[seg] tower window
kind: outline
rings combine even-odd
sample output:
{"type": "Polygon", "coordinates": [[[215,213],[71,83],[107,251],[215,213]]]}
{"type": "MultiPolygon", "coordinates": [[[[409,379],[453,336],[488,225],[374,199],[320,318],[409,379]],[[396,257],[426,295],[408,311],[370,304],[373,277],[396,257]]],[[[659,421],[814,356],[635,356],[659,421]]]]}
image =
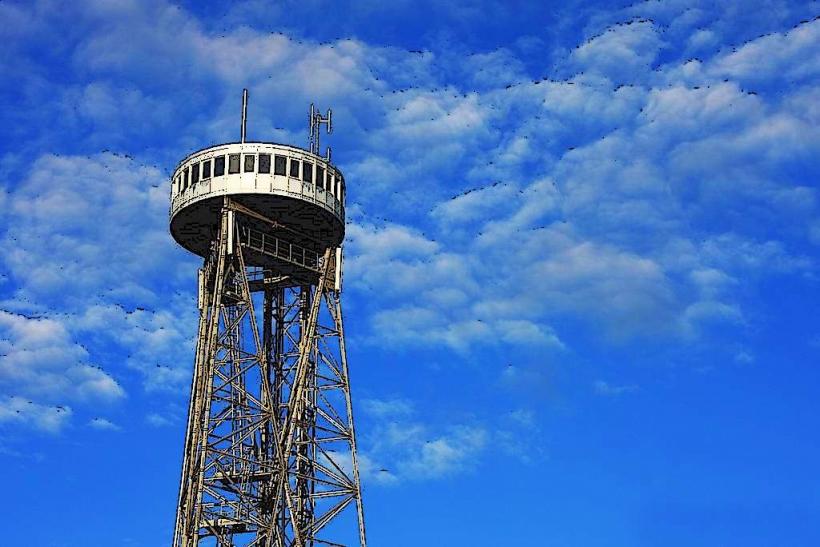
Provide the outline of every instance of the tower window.
{"type": "Polygon", "coordinates": [[[246,154],[244,158],[244,172],[253,172],[255,165],[255,155],[251,154],[246,154]]]}
{"type": "Polygon", "coordinates": [[[186,190],[189,184],[189,168],[186,167],[183,172],[183,185],[181,190],[184,191],[186,190]]]}
{"type": "Polygon", "coordinates": [[[313,182],[313,164],[306,161],[302,161],[303,169],[302,175],[303,181],[308,182],[313,182]]]}
{"type": "Polygon", "coordinates": [[[240,172],[240,154],[230,154],[229,157],[229,174],[236,174],[240,172]]]}
{"type": "Polygon", "coordinates": [[[198,183],[199,179],[200,169],[199,170],[200,165],[198,161],[197,163],[193,164],[191,174],[192,172],[191,184],[192,186],[198,183]]]}
{"type": "Polygon", "coordinates": [[[214,176],[223,176],[225,172],[225,155],[220,155],[214,159],[214,176]]]}
{"type": "Polygon", "coordinates": [[[211,178],[211,160],[207,160],[202,163],[202,178],[203,180],[211,178]]]}
{"type": "Polygon", "coordinates": [[[291,159],[290,162],[290,174],[289,172],[290,177],[299,178],[299,160],[295,159],[291,159]]]}
{"type": "Polygon", "coordinates": [[[326,190],[327,188],[325,185],[325,171],[323,167],[318,165],[317,164],[316,171],[317,171],[316,175],[317,185],[324,187],[326,190]]]}
{"type": "Polygon", "coordinates": [[[259,173],[269,174],[271,165],[271,158],[270,154],[259,154],[259,173]]]}
{"type": "Polygon", "coordinates": [[[275,155],[274,160],[274,175],[286,175],[286,163],[287,165],[286,157],[278,155],[275,155]]]}

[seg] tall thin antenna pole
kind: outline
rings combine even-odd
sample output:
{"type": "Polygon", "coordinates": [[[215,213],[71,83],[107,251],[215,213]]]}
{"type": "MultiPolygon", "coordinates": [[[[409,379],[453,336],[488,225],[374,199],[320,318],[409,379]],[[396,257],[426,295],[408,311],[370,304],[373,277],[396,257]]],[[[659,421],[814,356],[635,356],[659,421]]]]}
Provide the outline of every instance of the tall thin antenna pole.
{"type": "MultiPolygon", "coordinates": [[[[314,154],[318,155],[320,146],[320,126],[325,123],[328,134],[332,133],[332,111],[328,108],[327,115],[323,117],[313,103],[311,103],[309,113],[309,125],[310,129],[309,136],[309,150],[314,154]]],[[[330,149],[328,146],[327,159],[330,162],[330,149]]]]}
{"type": "Polygon", "coordinates": [[[247,108],[248,96],[248,90],[243,88],[242,105],[241,133],[241,143],[245,143],[246,137],[247,108]]]}

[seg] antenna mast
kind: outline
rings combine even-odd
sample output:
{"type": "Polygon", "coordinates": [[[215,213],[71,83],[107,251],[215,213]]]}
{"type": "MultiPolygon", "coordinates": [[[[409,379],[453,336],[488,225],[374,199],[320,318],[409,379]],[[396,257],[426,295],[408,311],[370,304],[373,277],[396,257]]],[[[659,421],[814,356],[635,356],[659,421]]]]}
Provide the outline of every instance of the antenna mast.
{"type": "MultiPolygon", "coordinates": [[[[311,153],[319,155],[320,143],[320,125],[325,124],[328,135],[332,133],[332,110],[328,108],[326,116],[323,117],[312,102],[310,106],[309,119],[310,134],[309,141],[309,149],[311,153]]],[[[326,155],[326,160],[329,162],[331,158],[331,149],[327,146],[326,155]]]]}
{"type": "Polygon", "coordinates": [[[241,143],[245,143],[246,139],[247,108],[248,98],[248,90],[243,88],[242,103],[241,130],[241,143]]]}

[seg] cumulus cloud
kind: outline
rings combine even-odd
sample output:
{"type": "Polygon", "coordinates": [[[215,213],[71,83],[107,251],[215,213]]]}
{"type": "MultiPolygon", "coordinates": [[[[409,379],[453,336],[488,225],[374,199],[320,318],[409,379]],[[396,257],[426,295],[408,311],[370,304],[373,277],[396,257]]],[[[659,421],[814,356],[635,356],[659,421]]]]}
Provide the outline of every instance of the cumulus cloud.
{"type": "Polygon", "coordinates": [[[490,186],[467,191],[444,202],[437,204],[431,211],[432,216],[449,225],[454,223],[475,221],[477,219],[485,219],[498,215],[504,208],[504,204],[509,202],[517,192],[517,188],[509,184],[496,183],[490,186]]]}
{"type": "Polygon", "coordinates": [[[102,298],[114,291],[122,302],[158,303],[157,292],[174,285],[180,256],[167,235],[168,189],[165,178],[157,169],[140,165],[127,158],[111,154],[101,154],[92,158],[45,155],[34,163],[24,179],[11,186],[7,229],[0,243],[6,258],[6,267],[18,288],[18,296],[35,298],[44,303],[63,308],[81,307],[84,301],[102,298]]]}
{"type": "Polygon", "coordinates": [[[156,412],[151,412],[146,417],[146,422],[150,425],[156,427],[165,427],[173,425],[176,421],[170,417],[156,412]]]}
{"type": "Polygon", "coordinates": [[[94,429],[102,431],[120,431],[122,428],[116,424],[105,418],[99,417],[95,417],[88,422],[88,426],[94,429]]]}
{"type": "Polygon", "coordinates": [[[710,70],[717,76],[726,76],[750,82],[760,82],[775,78],[794,81],[815,77],[820,73],[820,62],[817,58],[816,51],[817,44],[820,39],[820,21],[816,17],[813,21],[800,24],[784,33],[773,33],[756,39],[731,52],[722,55],[715,60],[710,70]]]}
{"type": "Polygon", "coordinates": [[[595,74],[599,74],[619,83],[631,82],[636,76],[646,76],[662,45],[659,31],[651,21],[637,20],[611,26],[601,34],[591,38],[579,46],[572,52],[571,59],[579,69],[595,74]]]}
{"type": "Polygon", "coordinates": [[[623,385],[615,385],[603,380],[598,380],[593,383],[594,392],[598,395],[610,397],[615,397],[634,392],[638,390],[638,386],[633,384],[623,385]]]}
{"type": "MultiPolygon", "coordinates": [[[[439,423],[433,419],[422,420],[416,411],[416,404],[408,399],[365,399],[361,403],[367,425],[360,447],[360,465],[364,481],[387,485],[408,481],[430,480],[470,471],[481,458],[492,439],[507,440],[511,433],[476,423],[439,423]]],[[[516,427],[532,427],[531,416],[525,409],[511,415],[509,422],[516,427]]],[[[512,449],[512,444],[506,442],[503,450],[512,449]]]]}
{"type": "Polygon", "coordinates": [[[0,400],[0,423],[9,423],[27,426],[49,433],[57,433],[68,424],[73,413],[71,408],[67,406],[51,406],[41,405],[17,396],[11,396],[0,400]]]}
{"type": "Polygon", "coordinates": [[[422,444],[414,439],[410,442],[418,442],[413,453],[399,464],[404,473],[420,478],[430,478],[448,475],[470,464],[470,460],[476,452],[484,448],[487,442],[487,434],[482,428],[458,427],[449,434],[426,440],[422,444]]]}
{"type": "Polygon", "coordinates": [[[360,405],[365,412],[377,417],[400,416],[404,416],[412,414],[414,410],[412,403],[410,401],[402,399],[365,399],[360,402],[360,405]]]}
{"type": "MultiPolygon", "coordinates": [[[[141,165],[126,157],[107,153],[89,157],[45,155],[33,164],[26,177],[9,192],[9,223],[0,245],[7,255],[6,268],[16,290],[6,304],[20,308],[46,308],[61,312],[60,318],[40,321],[54,331],[37,351],[42,352],[52,344],[66,344],[70,350],[61,352],[61,361],[96,358],[91,352],[119,346],[128,357],[119,361],[143,372],[148,389],[172,389],[179,386],[187,375],[196,313],[190,294],[190,281],[194,275],[188,256],[175,247],[167,234],[168,182],[157,169],[141,165]],[[70,339],[84,340],[84,347],[70,343],[70,339]]],[[[79,363],[64,367],[77,390],[117,393],[118,384],[106,384],[104,373],[79,363]]],[[[63,389],[59,381],[48,382],[54,392],[63,389]]],[[[30,347],[16,358],[35,355],[30,347]]],[[[12,319],[8,314],[4,319],[10,327],[12,319]]]]}
{"type": "Polygon", "coordinates": [[[373,329],[378,335],[374,343],[385,341],[389,343],[419,345],[441,345],[460,352],[469,353],[471,349],[480,346],[507,343],[519,346],[540,346],[561,349],[564,345],[552,329],[530,321],[519,319],[509,320],[502,319],[458,318],[458,308],[447,313],[427,308],[417,307],[405,307],[379,312],[373,318],[373,329]]]}
{"type": "Polygon", "coordinates": [[[419,422],[389,422],[378,427],[375,435],[367,435],[374,439],[364,453],[368,474],[377,482],[391,482],[403,480],[425,480],[443,477],[467,470],[473,467],[488,443],[488,433],[483,427],[462,425],[448,427],[446,431],[438,432],[431,431],[429,427],[419,422]]]}
{"type": "MultiPolygon", "coordinates": [[[[410,258],[368,251],[369,242],[382,228],[371,226],[353,230],[352,262],[368,266],[355,271],[353,287],[383,292],[384,305],[373,313],[372,325],[379,335],[403,344],[437,343],[458,350],[474,343],[503,339],[497,320],[529,322],[520,341],[559,340],[561,315],[582,316],[617,338],[660,334],[685,339],[701,335],[716,323],[746,325],[744,307],[738,298],[738,285],[778,273],[809,273],[814,261],[792,249],[790,223],[803,223],[805,234],[815,234],[816,191],[784,166],[808,165],[817,148],[811,108],[795,109],[790,105],[809,91],[798,82],[779,97],[750,93],[740,75],[727,72],[725,60],[733,53],[714,52],[700,60],[681,60],[649,69],[664,46],[653,21],[637,20],[613,26],[572,52],[574,65],[585,73],[561,82],[539,80],[487,91],[477,98],[495,132],[470,143],[475,151],[461,180],[462,187],[479,177],[510,177],[510,182],[490,183],[441,200],[432,195],[426,239],[437,244],[410,258]],[[618,69],[636,77],[631,82],[617,82],[618,69]],[[617,84],[603,85],[592,76],[613,78],[617,84]],[[412,304],[391,298],[417,296],[412,304]],[[532,112],[534,116],[517,117],[520,111],[532,112]],[[564,142],[567,148],[556,151],[556,144],[564,142]]],[[[773,42],[793,43],[794,57],[772,56],[785,67],[805,57],[814,21],[777,35],[773,42]]],[[[674,32],[691,32],[704,15],[676,18],[674,32]]],[[[773,40],[767,37],[751,40],[741,51],[773,40]]],[[[703,48],[708,41],[706,33],[695,40],[703,48]]],[[[675,10],[661,16],[675,19],[675,10]]]]}
{"type": "Polygon", "coordinates": [[[115,304],[89,306],[72,323],[72,328],[88,338],[108,338],[126,354],[125,364],[143,374],[145,388],[150,391],[178,390],[189,380],[194,341],[192,332],[196,323],[196,307],[187,299],[173,298],[162,308],[151,310],[137,308],[130,310],[115,304]]]}
{"type": "MultiPolygon", "coordinates": [[[[533,411],[525,408],[518,408],[502,416],[492,416],[480,423],[474,419],[462,421],[442,421],[428,414],[427,405],[424,412],[416,412],[417,403],[407,399],[365,399],[361,405],[366,426],[359,442],[361,472],[365,482],[384,485],[392,485],[410,481],[423,481],[472,472],[491,447],[528,464],[543,453],[543,447],[533,434],[538,431],[533,411]]],[[[338,455],[334,457],[349,467],[349,461],[338,455]]]]}
{"type": "Polygon", "coordinates": [[[56,319],[29,317],[0,310],[0,384],[7,393],[32,397],[51,402],[69,400],[88,402],[112,402],[124,398],[125,392],[119,383],[108,373],[87,363],[89,356],[87,350],[73,340],[64,324],[56,319]]]}
{"type": "MultiPolygon", "coordinates": [[[[554,75],[535,74],[510,48],[467,55],[433,51],[415,53],[344,38],[321,44],[243,27],[217,34],[183,10],[159,0],[145,3],[79,4],[71,7],[81,40],[55,32],[55,21],[19,6],[0,6],[12,24],[5,37],[59,36],[78,81],[58,86],[39,70],[28,101],[38,107],[11,114],[47,120],[52,132],[32,138],[23,124],[8,123],[29,137],[30,161],[4,156],[5,173],[22,173],[3,181],[0,206],[7,220],[1,240],[6,310],[27,311],[47,309],[66,314],[27,325],[51,329],[48,342],[32,344],[13,325],[27,323],[14,314],[2,316],[9,334],[1,371],[44,402],[63,389],[71,400],[118,399],[124,394],[111,375],[89,365],[113,346],[127,357],[116,360],[140,372],[149,391],[182,384],[187,375],[195,311],[191,296],[196,262],[174,247],[167,234],[167,179],[160,169],[111,153],[65,156],[39,153],[69,132],[81,151],[103,142],[130,143],[167,166],[204,142],[229,140],[236,133],[236,89],[245,84],[252,90],[252,127],[264,136],[298,143],[308,102],[332,103],[341,132],[333,142],[348,177],[349,207],[346,284],[374,338],[398,345],[432,345],[462,353],[491,345],[565,350],[562,324],[580,319],[610,337],[655,336],[690,339],[716,325],[748,325],[741,289],[767,276],[807,274],[815,262],[799,253],[803,237],[818,242],[816,167],[818,133],[816,20],[717,52],[709,48],[741,32],[710,23],[710,7],[688,10],[680,3],[643,3],[594,18],[585,41],[554,65],[554,75]],[[156,133],[169,136],[166,145],[156,150],[156,133]],[[131,89],[112,83],[122,77],[135,84],[131,89]],[[37,91],[60,88],[53,99],[37,91]],[[787,84],[776,93],[768,92],[785,78],[787,84]],[[657,20],[630,18],[644,12],[657,20]]],[[[418,456],[445,459],[452,444],[444,440],[418,456]]],[[[11,48],[4,55],[28,59],[25,52],[11,48]]],[[[528,51],[546,42],[532,39],[528,51]]]]}
{"type": "Polygon", "coordinates": [[[70,401],[87,405],[124,399],[126,391],[113,375],[96,364],[112,370],[124,364],[143,373],[147,389],[175,389],[188,375],[191,341],[196,321],[181,319],[195,315],[195,306],[181,292],[169,297],[168,293],[184,287],[184,274],[194,275],[184,264],[188,257],[176,250],[166,232],[167,214],[167,190],[165,178],[157,169],[138,164],[129,158],[108,153],[90,157],[45,155],[33,163],[23,179],[6,190],[7,223],[0,244],[6,258],[4,265],[10,288],[3,306],[16,312],[0,311],[0,329],[3,333],[0,384],[6,394],[24,396],[42,404],[70,401]],[[111,356],[118,349],[125,357],[111,356]]]}

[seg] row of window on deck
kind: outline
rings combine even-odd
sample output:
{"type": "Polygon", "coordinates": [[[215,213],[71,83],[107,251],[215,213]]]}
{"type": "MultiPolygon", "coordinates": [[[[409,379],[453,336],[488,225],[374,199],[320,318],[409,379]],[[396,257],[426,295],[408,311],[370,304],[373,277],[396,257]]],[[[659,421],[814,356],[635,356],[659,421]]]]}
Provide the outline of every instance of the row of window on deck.
{"type": "MultiPolygon", "coordinates": [[[[226,156],[222,155],[195,163],[181,171],[175,180],[176,187],[181,192],[203,180],[225,175],[226,161],[226,156]]],[[[257,169],[257,154],[244,154],[240,166],[240,154],[229,154],[227,162],[227,174],[234,174],[256,172],[263,174],[271,174],[271,154],[259,153],[257,169]]],[[[273,174],[287,176],[300,179],[305,182],[314,183],[314,163],[279,155],[273,155],[273,174]]],[[[332,193],[341,201],[341,193],[343,189],[343,183],[340,176],[334,177],[333,173],[322,166],[315,165],[315,182],[319,188],[332,193]]]]}

